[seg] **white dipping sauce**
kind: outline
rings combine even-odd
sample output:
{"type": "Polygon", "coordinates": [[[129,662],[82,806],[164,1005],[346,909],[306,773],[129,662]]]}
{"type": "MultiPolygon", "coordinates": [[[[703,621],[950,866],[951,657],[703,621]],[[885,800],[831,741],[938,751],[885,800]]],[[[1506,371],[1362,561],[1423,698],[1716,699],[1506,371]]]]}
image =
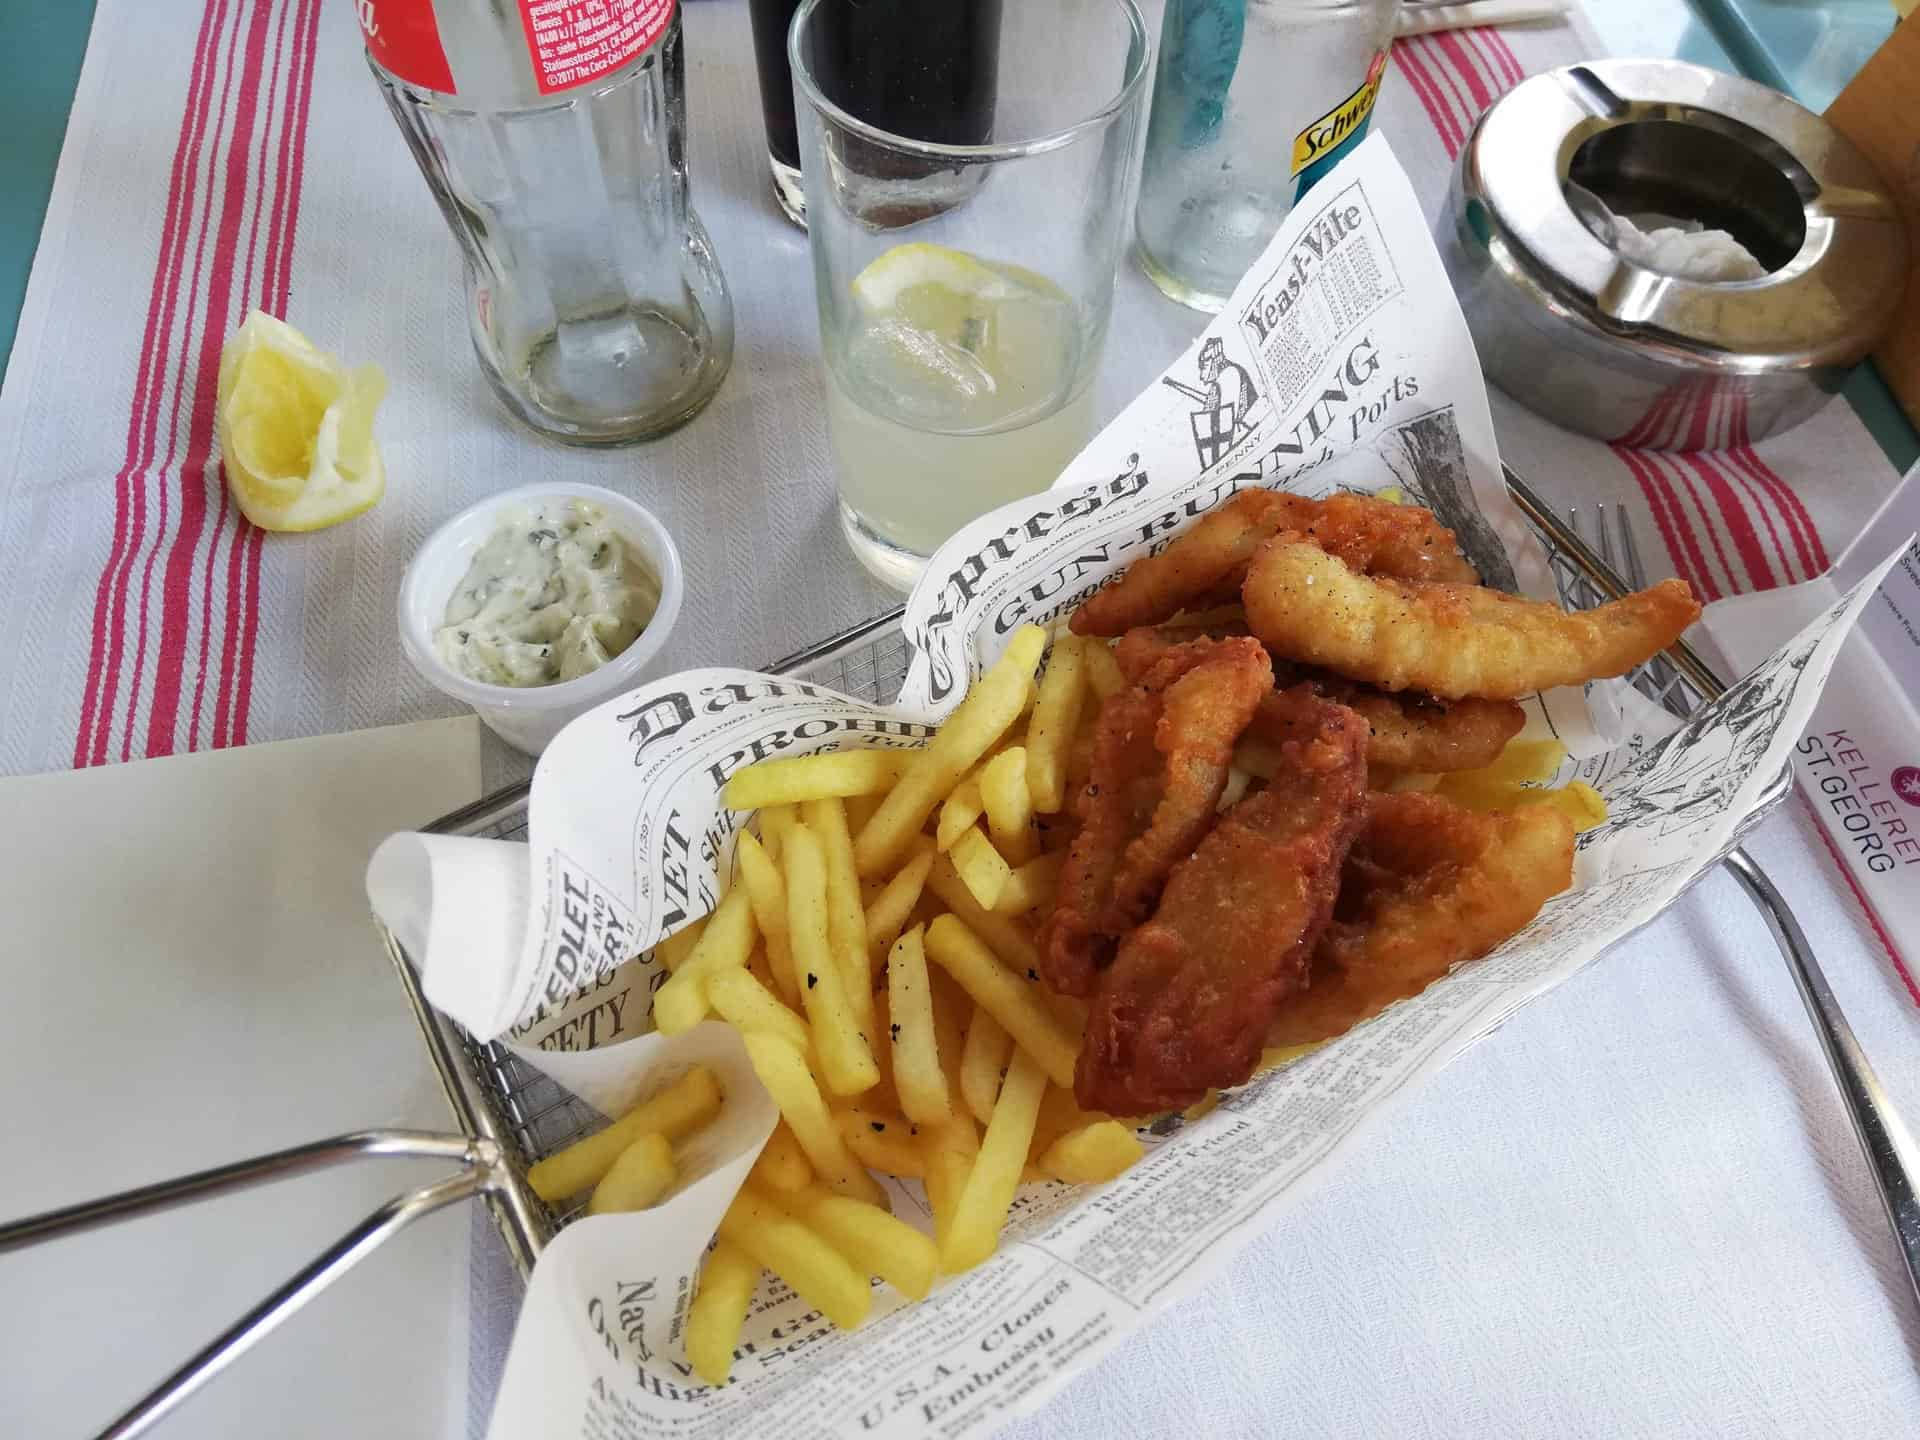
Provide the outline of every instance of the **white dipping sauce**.
{"type": "Polygon", "coordinates": [[[442,625],[435,633],[436,653],[450,668],[476,681],[503,686],[533,687],[571,680],[590,673],[627,648],[650,622],[660,599],[660,585],[594,505],[577,501],[552,501],[534,507],[508,506],[450,598],[442,625]]]}

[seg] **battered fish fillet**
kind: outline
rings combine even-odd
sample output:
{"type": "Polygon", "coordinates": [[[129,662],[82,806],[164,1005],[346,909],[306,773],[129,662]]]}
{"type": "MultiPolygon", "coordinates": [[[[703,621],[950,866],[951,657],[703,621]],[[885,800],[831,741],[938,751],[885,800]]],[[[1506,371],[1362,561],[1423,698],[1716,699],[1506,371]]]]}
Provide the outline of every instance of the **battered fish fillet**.
{"type": "Polygon", "coordinates": [[[1545,688],[1623,674],[1669,645],[1698,617],[1701,609],[1685,581],[1672,579],[1594,609],[1575,613],[1477,586],[1364,576],[1315,545],[1284,535],[1265,545],[1251,566],[1242,593],[1251,630],[1279,657],[1312,663],[1390,691],[1417,690],[1442,698],[1514,699],[1545,688]]]}
{"type": "Polygon", "coordinates": [[[1117,664],[1130,683],[1139,683],[1152,668],[1178,647],[1197,639],[1220,639],[1249,635],[1245,623],[1227,623],[1214,625],[1170,624],[1134,627],[1120,636],[1112,651],[1117,664]]]}
{"type": "Polygon", "coordinates": [[[1282,532],[1297,532],[1361,572],[1408,579],[1475,583],[1479,576],[1461,555],[1454,534],[1424,508],[1342,493],[1319,501],[1283,492],[1250,488],[1207,514],[1158,554],[1140,559],[1081,605],[1069,623],[1077,634],[1116,636],[1136,626],[1156,624],[1185,609],[1234,599],[1259,546],[1282,532]]]}
{"type": "Polygon", "coordinates": [[[1366,823],[1346,862],[1334,920],[1313,955],[1310,986],[1283,1007],[1267,1037],[1270,1045],[1286,1046],[1324,1041],[1423,989],[1458,963],[1484,955],[1527,925],[1547,900],[1571,884],[1575,832],[1572,820],[1547,805],[1506,812],[1471,812],[1433,793],[1373,794],[1366,823]]]}
{"type": "Polygon", "coordinates": [[[1265,649],[1251,636],[1225,640],[1198,639],[1167,652],[1133,687],[1106,700],[1096,723],[1092,774],[1080,800],[1081,825],[1070,847],[1041,946],[1041,966],[1047,983],[1060,994],[1087,995],[1119,937],[1149,913],[1173,864],[1191,852],[1211,823],[1227,782],[1234,746],[1263,697],[1271,693],[1272,671],[1265,649]]]}
{"type": "Polygon", "coordinates": [[[1308,959],[1329,919],[1344,857],[1366,813],[1365,725],[1354,713],[1296,688],[1286,698],[1306,712],[1299,725],[1312,739],[1288,742],[1288,766],[1268,787],[1229,808],[1191,856],[1176,865],[1153,917],[1126,937],[1112,965],[1099,975],[1076,1071],[1075,1094],[1081,1106],[1117,1114],[1142,1114],[1191,1104],[1212,1088],[1238,1084],[1250,1077],[1277,1009],[1305,983],[1308,959]]]}
{"type": "MultiPolygon", "coordinates": [[[[1371,765],[1405,771],[1438,772],[1475,769],[1492,763],[1525,725],[1525,713],[1517,701],[1470,698],[1446,702],[1413,692],[1391,694],[1312,666],[1282,662],[1274,668],[1276,685],[1308,683],[1323,697],[1352,708],[1368,722],[1370,733],[1368,756],[1371,765]]],[[[1116,661],[1130,678],[1140,675],[1176,646],[1201,634],[1224,635],[1226,628],[1166,625],[1129,630],[1115,647],[1116,661]]],[[[1283,711],[1265,702],[1251,724],[1249,740],[1278,743],[1287,738],[1283,711]]]]}

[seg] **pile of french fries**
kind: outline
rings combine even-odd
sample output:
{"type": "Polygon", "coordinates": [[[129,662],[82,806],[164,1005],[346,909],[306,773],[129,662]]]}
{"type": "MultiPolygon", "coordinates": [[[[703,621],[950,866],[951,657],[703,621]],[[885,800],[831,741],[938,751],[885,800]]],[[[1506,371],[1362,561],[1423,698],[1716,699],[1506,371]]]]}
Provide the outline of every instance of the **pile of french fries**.
{"type": "MultiPolygon", "coordinates": [[[[1038,979],[1034,926],[1050,909],[1068,828],[1052,822],[1087,775],[1098,703],[1126,685],[1107,643],[1059,631],[1036,681],[1048,634],[1025,626],[923,749],[842,751],[759,762],[733,775],[722,797],[731,809],[757,812],[757,830],[738,834],[734,876],[711,915],[661,942],[654,954],[671,973],[653,997],[654,1025],[671,1036],[714,1016],[733,1025],[782,1117],[724,1219],[702,1270],[687,1324],[689,1362],[707,1383],[725,1383],[760,1272],[769,1270],[836,1325],[854,1327],[869,1313],[873,1275],[918,1300],[941,1274],[967,1271],[993,1254],[1020,1182],[1037,1178],[1086,1185],[1114,1179],[1143,1155],[1135,1118],[1084,1111],[1072,1095],[1085,1003],[1051,993],[1038,979]],[[921,1182],[933,1219],[932,1237],[892,1215],[876,1174],[921,1182]]],[[[720,1096],[710,1073],[698,1068],[612,1126],[535,1166],[529,1180],[545,1200],[593,1190],[590,1211],[648,1206],[673,1184],[671,1144],[716,1114],[720,1096]]],[[[1466,804],[1512,804],[1559,763],[1536,745],[1504,766],[1438,781],[1466,804]]]]}

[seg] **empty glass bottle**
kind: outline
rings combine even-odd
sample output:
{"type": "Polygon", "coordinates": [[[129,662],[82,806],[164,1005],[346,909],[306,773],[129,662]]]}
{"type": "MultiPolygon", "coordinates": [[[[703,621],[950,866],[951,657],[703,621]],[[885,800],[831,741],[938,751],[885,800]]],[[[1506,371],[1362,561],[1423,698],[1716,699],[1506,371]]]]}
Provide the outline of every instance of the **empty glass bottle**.
{"type": "Polygon", "coordinates": [[[689,420],[708,402],[731,364],[732,306],[710,240],[688,201],[682,39],[676,0],[357,0],[370,67],[464,254],[473,343],[483,371],[509,410],[535,430],[571,444],[616,444],[657,436],[689,420]]]}
{"type": "Polygon", "coordinates": [[[1168,297],[1206,311],[1218,311],[1301,195],[1365,134],[1385,68],[1398,0],[1166,0],[1136,218],[1137,252],[1142,268],[1168,297]]]}

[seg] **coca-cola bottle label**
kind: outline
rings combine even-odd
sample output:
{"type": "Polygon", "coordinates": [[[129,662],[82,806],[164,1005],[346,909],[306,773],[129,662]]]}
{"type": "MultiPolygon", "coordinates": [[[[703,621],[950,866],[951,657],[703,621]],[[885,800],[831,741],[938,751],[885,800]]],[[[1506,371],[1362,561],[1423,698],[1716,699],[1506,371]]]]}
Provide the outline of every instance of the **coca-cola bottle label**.
{"type": "Polygon", "coordinates": [[[367,49],[378,64],[407,83],[427,89],[450,93],[455,89],[448,61],[440,40],[431,0],[354,0],[367,49]]]}
{"type": "Polygon", "coordinates": [[[535,81],[542,94],[549,94],[585,83],[620,69],[651,46],[674,16],[676,0],[518,0],[532,60],[535,81]]]}
{"type": "MultiPolygon", "coordinates": [[[[565,90],[617,71],[651,47],[673,19],[677,0],[516,0],[524,30],[535,84],[543,95],[565,90]]],[[[447,93],[457,92],[430,0],[354,0],[369,53],[383,68],[411,85],[447,93]]]]}

